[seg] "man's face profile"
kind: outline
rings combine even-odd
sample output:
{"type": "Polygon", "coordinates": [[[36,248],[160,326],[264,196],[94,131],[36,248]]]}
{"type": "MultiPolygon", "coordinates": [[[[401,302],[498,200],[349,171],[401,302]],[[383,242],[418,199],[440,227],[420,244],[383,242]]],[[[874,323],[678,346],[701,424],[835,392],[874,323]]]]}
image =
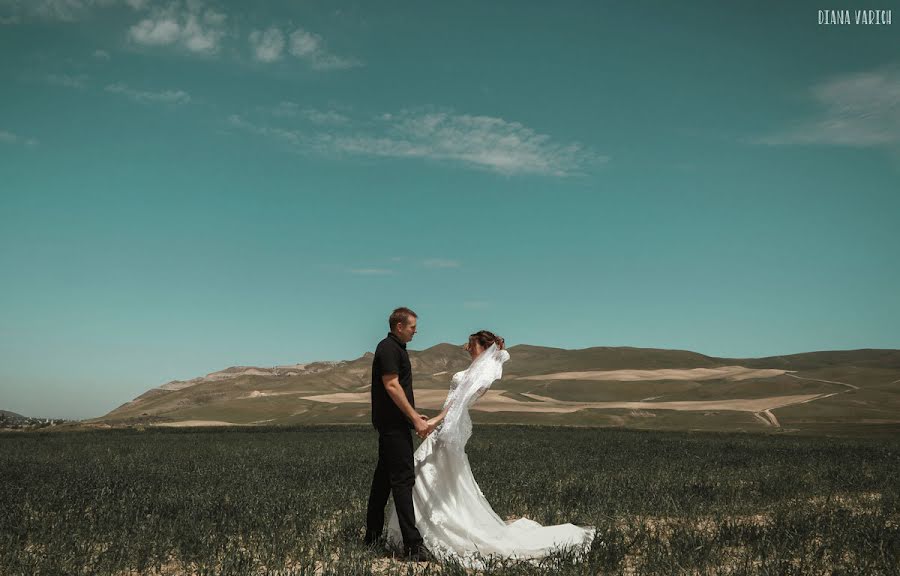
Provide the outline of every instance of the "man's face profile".
{"type": "Polygon", "coordinates": [[[417,318],[413,317],[409,317],[406,323],[398,323],[396,329],[397,334],[404,343],[410,342],[415,334],[417,326],[417,318]]]}

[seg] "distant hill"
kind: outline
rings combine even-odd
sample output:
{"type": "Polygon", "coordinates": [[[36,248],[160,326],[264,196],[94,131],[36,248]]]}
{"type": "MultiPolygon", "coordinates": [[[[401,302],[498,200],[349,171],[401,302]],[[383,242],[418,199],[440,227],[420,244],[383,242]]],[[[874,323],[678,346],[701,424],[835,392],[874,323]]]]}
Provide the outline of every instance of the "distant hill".
{"type": "MultiPolygon", "coordinates": [[[[900,425],[900,350],[869,349],[842,351],[824,351],[763,358],[717,358],[689,351],[625,347],[596,347],[573,350],[519,344],[509,349],[511,358],[504,367],[504,375],[472,409],[474,422],[504,422],[726,430],[802,430],[851,425],[900,425]]],[[[83,421],[90,425],[158,424],[165,425],[344,423],[369,423],[369,393],[372,353],[351,360],[268,367],[236,366],[195,378],[169,382],[150,390],[99,418],[83,421]]],[[[410,350],[418,409],[432,415],[441,408],[452,373],[466,369],[471,359],[459,345],[440,344],[421,351],[410,350]]]]}
{"type": "Polygon", "coordinates": [[[58,426],[67,425],[71,427],[77,427],[79,423],[68,421],[64,419],[35,418],[26,416],[13,412],[4,410],[0,410],[0,430],[8,431],[13,430],[17,431],[34,430],[44,428],[54,428],[58,426]]]}

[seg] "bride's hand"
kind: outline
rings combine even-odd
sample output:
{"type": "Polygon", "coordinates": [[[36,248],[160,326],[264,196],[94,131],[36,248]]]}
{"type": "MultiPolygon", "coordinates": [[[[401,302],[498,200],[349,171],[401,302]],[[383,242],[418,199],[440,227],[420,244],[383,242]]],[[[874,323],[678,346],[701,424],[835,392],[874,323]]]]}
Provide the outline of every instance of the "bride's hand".
{"type": "Polygon", "coordinates": [[[426,423],[428,425],[429,431],[434,430],[440,422],[440,420],[438,417],[434,417],[427,420],[426,423]]]}

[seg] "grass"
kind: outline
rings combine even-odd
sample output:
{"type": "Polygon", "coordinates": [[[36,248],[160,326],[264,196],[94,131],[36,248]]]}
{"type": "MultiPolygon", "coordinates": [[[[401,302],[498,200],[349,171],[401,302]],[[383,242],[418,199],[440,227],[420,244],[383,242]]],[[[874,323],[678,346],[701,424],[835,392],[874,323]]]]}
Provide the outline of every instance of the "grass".
{"type": "MultiPolygon", "coordinates": [[[[478,483],[498,514],[508,519],[526,516],[544,524],[572,523],[597,527],[598,536],[588,555],[576,562],[564,552],[545,559],[541,565],[496,561],[484,572],[491,574],[899,574],[900,562],[900,440],[896,435],[862,438],[493,425],[477,427],[467,450],[478,483]]],[[[455,564],[414,565],[392,560],[361,546],[367,492],[376,457],[376,434],[370,427],[353,425],[208,429],[162,429],[0,434],[0,575],[159,574],[463,574],[455,564]]]]}

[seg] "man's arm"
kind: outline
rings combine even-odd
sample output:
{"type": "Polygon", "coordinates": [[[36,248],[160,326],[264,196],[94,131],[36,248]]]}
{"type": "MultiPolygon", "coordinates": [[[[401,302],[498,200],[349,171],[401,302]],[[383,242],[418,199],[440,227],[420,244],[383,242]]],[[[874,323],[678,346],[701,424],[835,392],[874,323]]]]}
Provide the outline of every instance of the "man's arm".
{"type": "Polygon", "coordinates": [[[419,414],[412,406],[409,402],[399,382],[399,376],[396,374],[386,374],[382,376],[382,381],[388,394],[397,406],[412,423],[418,435],[426,431],[428,427],[425,416],[419,414]]]}

